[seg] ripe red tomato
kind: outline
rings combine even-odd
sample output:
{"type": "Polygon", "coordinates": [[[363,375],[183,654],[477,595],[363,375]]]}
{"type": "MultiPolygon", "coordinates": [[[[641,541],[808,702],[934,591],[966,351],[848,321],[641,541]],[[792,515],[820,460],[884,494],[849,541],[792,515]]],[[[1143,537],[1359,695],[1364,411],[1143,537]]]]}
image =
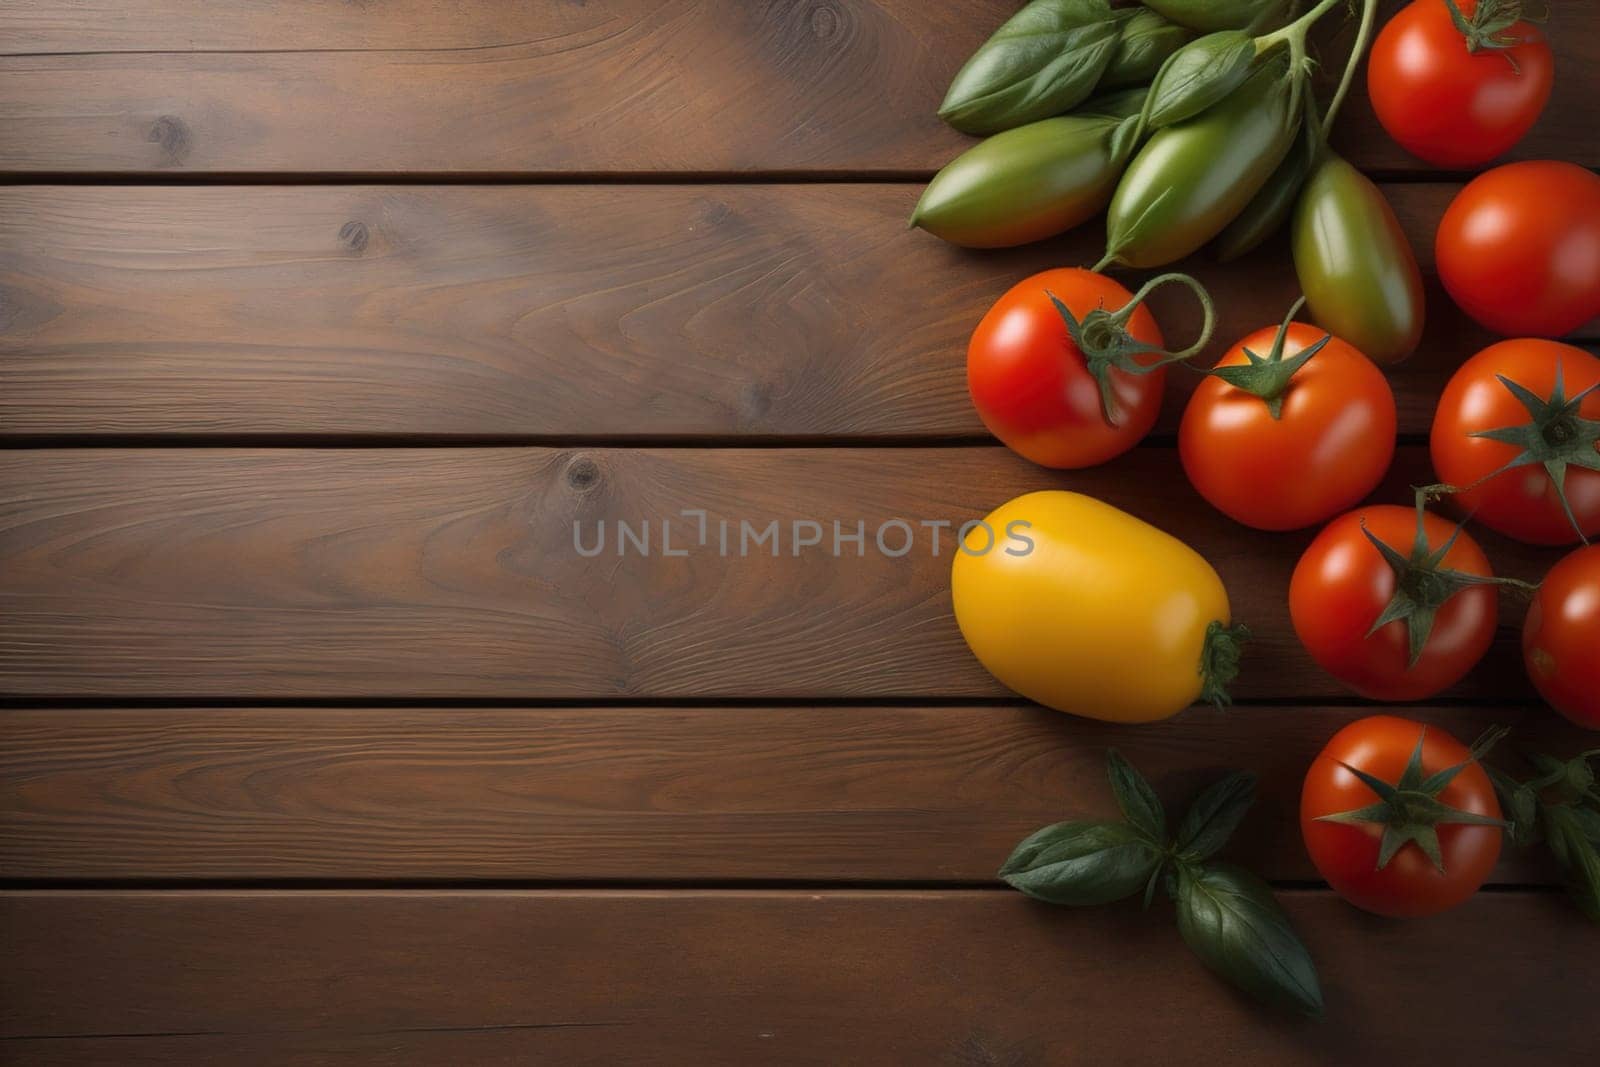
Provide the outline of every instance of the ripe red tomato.
{"type": "MultiPolygon", "coordinates": [[[[1528,132],[1545,108],[1553,83],[1552,53],[1538,27],[1521,20],[1495,36],[1521,42],[1509,48],[1480,47],[1476,52],[1469,50],[1469,39],[1455,26],[1445,0],[1413,0],[1387,23],[1373,44],[1368,63],[1368,93],[1384,129],[1405,149],[1426,161],[1442,167],[1473,168],[1506,153],[1528,132]]],[[[1470,20],[1477,10],[1477,0],[1456,0],[1462,13],[1470,20]]]]}
{"type": "Polygon", "coordinates": [[[1458,774],[1432,796],[1440,804],[1480,819],[1500,820],[1503,816],[1490,778],[1469,749],[1443,730],[1393,716],[1372,716],[1350,724],[1335,734],[1309,768],[1303,786],[1300,817],[1303,839],[1316,869],[1337,893],[1358,907],[1389,917],[1416,917],[1435,914],[1463,903],[1485,882],[1498,860],[1504,832],[1500,826],[1448,821],[1456,815],[1444,814],[1421,841],[1408,840],[1380,866],[1381,850],[1387,828],[1384,821],[1328,821],[1325,816],[1361,811],[1382,802],[1378,792],[1347,768],[1357,769],[1388,784],[1413,786],[1403,794],[1401,803],[1427,791],[1415,789],[1417,776],[1406,774],[1421,741],[1420,776],[1424,778],[1465,762],[1458,774]],[[1429,832],[1436,840],[1441,870],[1425,852],[1429,832]]]}
{"type": "MultiPolygon", "coordinates": [[[[1058,468],[1080,468],[1102,463],[1130,449],[1148,433],[1159,413],[1165,379],[1164,368],[1137,375],[1109,368],[1112,398],[1109,422],[1099,385],[1061,315],[1048,296],[1055,294],[1079,320],[1098,307],[1113,311],[1126,305],[1133,294],[1105,275],[1081,269],[1065,268],[1041,272],[1013,286],[985,315],[973,334],[968,351],[968,386],[984,425],[1008,447],[1038,464],[1058,468]]],[[[1125,329],[1136,340],[1159,349],[1165,342],[1149,310],[1141,305],[1133,313],[1125,329]]]]}
{"type": "Polygon", "coordinates": [[[1457,304],[1485,327],[1506,336],[1557,337],[1571,332],[1600,315],[1600,176],[1573,163],[1538,161],[1511,164],[1483,173],[1462,189],[1445,213],[1436,234],[1436,266],[1445,287],[1457,304]]]}
{"type": "Polygon", "coordinates": [[[1523,627],[1524,661],[1530,678],[1548,703],[1579,726],[1600,731],[1600,545],[1588,545],[1566,556],[1549,572],[1534,596],[1523,627]]]}
{"type": "MultiPolygon", "coordinates": [[[[1303,645],[1317,663],[1362,696],[1377,700],[1404,701],[1430,698],[1459,680],[1480,660],[1492,641],[1498,614],[1497,592],[1491,584],[1439,589],[1437,595],[1451,594],[1437,605],[1435,617],[1414,664],[1410,663],[1412,643],[1407,620],[1395,619],[1368,636],[1368,632],[1390,603],[1401,581],[1394,567],[1367,537],[1363,529],[1404,557],[1413,556],[1418,517],[1414,508],[1378,504],[1347,513],[1326,526],[1305,551],[1292,574],[1289,599],[1292,623],[1303,645]]],[[[1426,595],[1418,586],[1438,587],[1451,571],[1488,578],[1493,572],[1485,555],[1468,533],[1461,532],[1439,565],[1444,571],[1418,584],[1415,569],[1405,582],[1415,595],[1426,595]]],[[[1428,550],[1442,549],[1457,528],[1430,512],[1424,517],[1428,550]]]]}
{"type": "MultiPolygon", "coordinates": [[[[1326,344],[1290,377],[1276,417],[1267,400],[1213,375],[1202,381],[1188,403],[1179,430],[1180,459],[1193,486],[1215,507],[1243,524],[1265,530],[1291,530],[1325,521],[1355,505],[1378,485],[1391,462],[1396,441],[1396,407],[1392,391],[1382,371],[1352,345],[1298,321],[1286,329],[1282,354],[1285,361],[1326,338],[1326,344]]],[[[1218,367],[1250,365],[1246,350],[1268,359],[1280,327],[1268,327],[1247,337],[1221,357],[1218,367]]]]}
{"type": "Polygon", "coordinates": [[[1592,392],[1575,406],[1572,401],[1600,384],[1600,359],[1581,349],[1554,341],[1525,339],[1493,344],[1464,363],[1446,385],[1433,423],[1430,442],[1434,470],[1441,481],[1464,490],[1456,498],[1464,510],[1486,526],[1528,543],[1547,545],[1570,544],[1580,539],[1574,520],[1585,536],[1600,534],[1600,469],[1584,469],[1579,463],[1600,467],[1600,426],[1585,427],[1584,421],[1600,420],[1600,391],[1592,392]],[[1521,399],[1505,382],[1524,388],[1546,403],[1542,414],[1530,410],[1528,397],[1521,399]],[[1567,464],[1559,487],[1543,463],[1546,458],[1567,464]],[[1509,441],[1474,435],[1520,427],[1508,435],[1522,439],[1509,441]],[[1570,520],[1561,502],[1562,491],[1573,512],[1570,520]],[[1561,405],[1554,403],[1559,367],[1561,405]],[[1501,471],[1521,458],[1529,462],[1501,471]]]}

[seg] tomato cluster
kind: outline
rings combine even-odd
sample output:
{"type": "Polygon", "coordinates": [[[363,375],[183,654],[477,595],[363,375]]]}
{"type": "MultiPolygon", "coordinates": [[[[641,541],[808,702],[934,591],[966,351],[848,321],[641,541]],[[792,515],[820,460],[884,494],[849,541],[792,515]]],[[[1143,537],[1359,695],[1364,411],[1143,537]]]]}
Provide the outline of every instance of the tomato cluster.
{"type": "MultiPolygon", "coordinates": [[[[1556,339],[1600,316],[1600,175],[1564,162],[1525,162],[1490,170],[1465,186],[1438,224],[1435,258],[1445,289],[1466,314],[1506,338],[1462,363],[1441,393],[1428,442],[1438,484],[1418,491],[1412,505],[1363,503],[1383,481],[1396,450],[1397,404],[1382,367],[1395,357],[1294,319],[1251,333],[1227,350],[1192,392],[1178,428],[1178,454],[1191,485],[1214,507],[1243,525],[1270,532],[1322,527],[1298,561],[1288,588],[1290,621],[1311,659],[1353,691],[1378,701],[1425,701],[1461,681],[1493,642],[1503,584],[1465,523],[1470,521],[1527,544],[1584,545],[1557,564],[1533,594],[1522,632],[1526,674],[1548,704],[1580,726],[1600,730],[1600,547],[1586,544],[1600,533],[1600,358],[1556,339]],[[1466,517],[1458,523],[1428,509],[1442,499],[1466,517]]],[[[1504,821],[1491,779],[1477,762],[1487,744],[1467,747],[1441,730],[1391,716],[1374,716],[1340,731],[1311,766],[1302,795],[1302,833],[1317,868],[1336,890],[1361,907],[1396,917],[1429,914],[1461,903],[1487,878],[1499,855],[1504,821]]],[[[1096,272],[1061,268],[1019,282],[997,302],[972,335],[967,365],[970,393],[987,428],[1020,454],[1047,467],[1078,468],[1106,462],[1136,445],[1156,423],[1169,365],[1192,354],[1165,352],[1162,331],[1137,294],[1096,272]]],[[[1551,93],[1551,51],[1539,29],[1467,0],[1414,0],[1390,21],[1370,54],[1369,91],[1382,125],[1408,151],[1441,167],[1478,167],[1508,150],[1533,126],[1551,93]]],[[[1049,680],[1060,659],[1045,649],[1026,666],[1049,680]]],[[[1313,300],[1319,323],[1334,325],[1313,300]]]]}

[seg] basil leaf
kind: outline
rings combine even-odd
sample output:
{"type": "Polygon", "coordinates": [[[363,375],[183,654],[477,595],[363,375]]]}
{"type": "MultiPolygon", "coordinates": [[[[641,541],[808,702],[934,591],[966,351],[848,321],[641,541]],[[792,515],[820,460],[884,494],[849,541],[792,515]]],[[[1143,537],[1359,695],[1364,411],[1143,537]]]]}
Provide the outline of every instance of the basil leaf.
{"type": "Polygon", "coordinates": [[[1107,769],[1113,793],[1119,808],[1134,829],[1145,835],[1150,843],[1158,847],[1164,844],[1166,836],[1165,813],[1160,801],[1148,781],[1115,750],[1109,750],[1107,756],[1107,769]]]}
{"type": "Polygon", "coordinates": [[[1588,834],[1579,810],[1563,805],[1552,805],[1545,808],[1546,830],[1551,849],[1568,873],[1568,887],[1575,901],[1587,917],[1600,923],[1600,854],[1588,834]]]}
{"type": "Polygon", "coordinates": [[[1152,10],[1141,7],[1132,10],[1122,24],[1117,43],[1099,83],[1099,89],[1104,89],[1147,84],[1152,80],[1168,57],[1193,38],[1192,31],[1171,22],[1152,10]]]}
{"type": "Polygon", "coordinates": [[[1210,969],[1252,997],[1266,1003],[1312,1015],[1321,1014],[1323,1001],[1315,965],[1265,882],[1245,870],[1226,864],[1214,864],[1203,867],[1180,866],[1176,898],[1178,927],[1183,940],[1210,969]]]}
{"type": "Polygon", "coordinates": [[[1299,8],[1299,0],[1142,0],[1145,5],[1177,23],[1198,30],[1247,29],[1257,33],[1276,28],[1286,22],[1299,8]]]}
{"type": "Polygon", "coordinates": [[[1106,0],[1034,0],[999,28],[958,72],[939,111],[940,117],[957,129],[970,134],[990,134],[1067,112],[1089,96],[1106,68],[1117,45],[1122,20],[1114,16],[1106,0]]]}
{"type": "Polygon", "coordinates": [[[1189,859],[1197,861],[1208,858],[1220,850],[1236,829],[1255,799],[1257,779],[1253,773],[1233,772],[1203,791],[1188,808],[1178,829],[1177,844],[1179,852],[1189,859]]]}
{"type": "Polygon", "coordinates": [[[1157,129],[1175,124],[1199,114],[1222,100],[1242,84],[1249,75],[1256,53],[1254,39],[1241,31],[1222,31],[1202,37],[1179,49],[1163,67],[1150,89],[1149,129],[1157,129]]]}
{"type": "Polygon", "coordinates": [[[1124,899],[1144,889],[1161,865],[1163,857],[1127,825],[1113,822],[1064,822],[1045,827],[1021,841],[1001,869],[998,875],[1013,887],[1031,897],[1056,904],[1076,906],[1098,905],[1124,899]]]}

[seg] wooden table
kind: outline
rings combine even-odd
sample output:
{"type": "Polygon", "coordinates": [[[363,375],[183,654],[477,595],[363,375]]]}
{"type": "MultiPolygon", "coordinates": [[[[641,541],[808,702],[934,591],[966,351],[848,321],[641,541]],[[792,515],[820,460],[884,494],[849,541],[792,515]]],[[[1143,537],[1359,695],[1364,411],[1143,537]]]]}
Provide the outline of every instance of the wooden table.
{"type": "MultiPolygon", "coordinates": [[[[1302,770],[1335,728],[1372,710],[1314,668],[1291,634],[1284,586],[1308,534],[1269,537],[1234,526],[1199,501],[1178,471],[1172,431],[1191,377],[1175,373],[1162,422],[1145,447],[1099,470],[1038,470],[987,439],[964,393],[964,340],[990,301],[1031,270],[1098,259],[1098,226],[1039,247],[978,256],[903,228],[920,183],[964,144],[932,116],[949,76],[1013,4],[1007,0],[528,0],[11,0],[0,14],[0,684],[1,1058],[17,1064],[362,1064],[1383,1062],[1572,1063],[1595,1054],[1598,935],[1573,915],[1539,861],[1508,855],[1489,890],[1446,917],[1402,924],[1362,915],[1323,890],[1301,848],[1293,814],[1302,770]],[[572,522],[657,520],[695,507],[728,519],[971,520],[1019,492],[1052,485],[1089,491],[1185,537],[1215,564],[1256,634],[1234,708],[1131,729],[1074,720],[1017,702],[975,664],[951,620],[947,555],[577,556],[572,522]],[[1245,1004],[1186,955],[1162,906],[1078,912],[1035,905],[992,880],[1013,841],[1046,821],[1110,808],[1100,764],[1110,744],[1134,758],[1176,804],[1225,766],[1259,770],[1263,797],[1229,854],[1271,877],[1323,970],[1328,1018],[1288,1022],[1245,1004]]],[[[1557,0],[1558,92],[1518,155],[1600,164],[1600,8],[1557,0]]],[[[1520,610],[1511,602],[1493,654],[1465,683],[1416,715],[1464,737],[1506,721],[1527,745],[1573,753],[1584,741],[1531,699],[1515,649],[1520,610]]],[[[1432,285],[1424,351],[1394,374],[1404,440],[1384,500],[1429,477],[1424,445],[1434,397],[1453,366],[1488,341],[1432,285]]],[[[1343,125],[1343,151],[1382,180],[1428,269],[1434,224],[1462,176],[1425,172],[1387,141],[1360,100],[1343,125]]],[[[1278,320],[1296,289],[1277,245],[1236,267],[1190,263],[1221,302],[1223,339],[1278,320]]],[[[1485,536],[1500,570],[1533,578],[1555,557],[1485,536]]],[[[1196,326],[1183,296],[1153,301],[1175,337],[1196,326]]]]}

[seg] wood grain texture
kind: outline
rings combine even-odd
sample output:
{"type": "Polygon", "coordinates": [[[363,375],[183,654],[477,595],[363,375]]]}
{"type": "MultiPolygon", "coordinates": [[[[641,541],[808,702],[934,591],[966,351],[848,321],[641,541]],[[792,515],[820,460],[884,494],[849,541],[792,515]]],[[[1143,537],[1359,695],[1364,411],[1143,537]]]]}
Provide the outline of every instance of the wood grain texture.
{"type": "MultiPolygon", "coordinates": [[[[930,449],[259,449],[12,450],[0,454],[0,692],[18,696],[661,698],[1003,697],[1004,692],[969,655],[949,612],[949,529],[935,558],[925,521],[972,521],[1021,492],[1052,487],[1085,491],[1180,534],[1216,566],[1232,593],[1235,616],[1257,631],[1236,694],[1255,699],[1346,696],[1300,649],[1287,616],[1285,588],[1309,532],[1279,537],[1243,529],[1212,510],[1180,481],[1175,450],[1142,448],[1091,472],[1048,473],[995,446],[930,449]],[[899,559],[878,553],[873,532],[893,517],[909,521],[919,540],[899,559]],[[652,524],[652,554],[619,546],[617,523],[652,524]],[[818,521],[822,545],[795,552],[795,521],[818,521]],[[832,556],[833,519],[848,536],[861,521],[867,541],[832,556]],[[740,522],[757,534],[776,521],[781,543],[746,544],[740,558],[740,522]],[[609,536],[601,556],[582,558],[574,548],[575,528],[592,551],[603,519],[609,536]],[[690,551],[699,522],[680,513],[697,507],[708,512],[708,544],[690,551]],[[673,524],[672,557],[661,556],[663,519],[673,524]],[[728,557],[720,555],[718,521],[729,521],[728,557]]],[[[1491,655],[1454,696],[1529,698],[1514,631],[1506,628],[1491,655]]],[[[1536,579],[1559,554],[1484,538],[1501,572],[1536,579]]],[[[1406,448],[1378,498],[1407,503],[1410,485],[1432,482],[1422,449],[1406,448]]]]}
{"type": "MultiPolygon", "coordinates": [[[[0,870],[10,879],[425,880],[974,882],[988,880],[1023,835],[1063,818],[1116,816],[1103,771],[1105,749],[1118,748],[1155,782],[1176,818],[1190,798],[1229,768],[1252,769],[1261,776],[1260,800],[1226,854],[1274,881],[1317,879],[1305,855],[1296,818],[1301,778],[1322,744],[1346,723],[1377,709],[1270,707],[1194,709],[1170,723],[1142,728],[1093,723],[1026,706],[963,707],[414,709],[17,709],[0,713],[0,870]]],[[[1494,723],[1515,726],[1514,747],[1566,756],[1583,749],[1586,738],[1548,710],[1502,708],[1398,709],[1468,741],[1494,723]]],[[[1555,871],[1508,848],[1494,883],[1551,884],[1555,871]]],[[[1500,765],[1521,772],[1515,756],[1501,753],[1500,765]]]]}
{"type": "MultiPolygon", "coordinates": [[[[624,0],[442,3],[431,0],[376,4],[284,0],[218,5],[196,0],[73,0],[64,4],[11,4],[0,17],[0,157],[5,169],[18,172],[423,172],[528,174],[799,171],[927,174],[968,143],[939,123],[934,113],[953,73],[1015,6],[1012,0],[975,0],[961,5],[910,0],[624,0]]],[[[1560,75],[1546,115],[1513,156],[1600,162],[1594,131],[1600,55],[1600,12],[1586,0],[1556,0],[1551,31],[1560,75]]],[[[1426,170],[1387,139],[1359,92],[1339,130],[1341,148],[1364,168],[1426,170]]],[[[1347,28],[1329,40],[1330,67],[1339,67],[1352,35],[1347,28]]]]}
{"type": "MultiPolygon", "coordinates": [[[[699,435],[809,438],[983,435],[967,394],[964,353],[972,328],[1001,292],[1040,268],[1093,261],[1104,239],[1098,223],[1062,240],[997,255],[959,251],[902,224],[918,192],[904,185],[829,186],[134,188],[17,187],[0,190],[0,435],[132,434],[527,435],[534,438],[699,435]]],[[[1243,335],[1278,320],[1299,291],[1283,244],[1227,268],[1204,258],[1186,265],[1212,289],[1223,316],[1207,361],[1243,335]]],[[[1432,285],[1429,332],[1417,357],[1392,372],[1404,432],[1425,433],[1448,372],[1491,339],[1432,285]]],[[[1455,187],[1420,184],[1387,188],[1423,261],[1431,267],[1433,231],[1455,187]]],[[[1199,329],[1199,312],[1187,290],[1166,288],[1151,301],[1174,344],[1185,344],[1199,329]]],[[[1197,375],[1173,370],[1161,430],[1173,430],[1197,375]]]]}
{"type": "Polygon", "coordinates": [[[1321,1022],[1284,1020],[1245,1003],[1187,956],[1164,904],[1144,914],[1135,902],[1094,910],[1052,908],[1004,891],[833,893],[25,893],[0,896],[0,930],[10,958],[0,977],[0,1029],[8,1054],[30,1064],[187,1057],[186,1062],[274,1063],[381,1062],[1092,1064],[1210,1059],[1249,1064],[1399,1062],[1426,1056],[1472,1064],[1521,1062],[1533,1040],[1550,1062],[1582,1062],[1592,1050],[1595,979],[1580,967],[1556,981],[1551,972],[1600,948],[1600,936],[1553,894],[1487,894],[1428,922],[1378,921],[1319,891],[1280,896],[1320,967],[1329,1011],[1321,1022]]]}

